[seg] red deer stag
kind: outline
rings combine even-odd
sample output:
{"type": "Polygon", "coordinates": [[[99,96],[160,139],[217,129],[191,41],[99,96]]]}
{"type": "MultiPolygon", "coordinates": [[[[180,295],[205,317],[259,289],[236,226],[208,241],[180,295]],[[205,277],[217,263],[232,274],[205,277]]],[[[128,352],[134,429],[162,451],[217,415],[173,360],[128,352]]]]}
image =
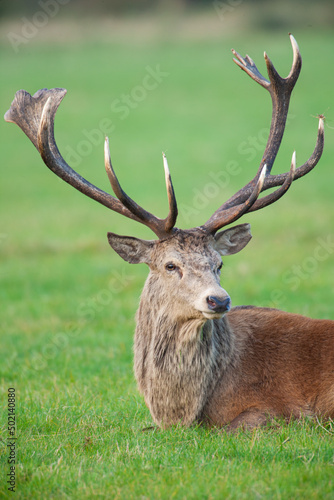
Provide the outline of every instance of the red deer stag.
{"type": "Polygon", "coordinates": [[[293,182],[313,169],[321,157],[324,140],[323,120],[320,116],[316,146],[308,161],[296,169],[296,159],[293,153],[290,172],[278,175],[270,175],[283,136],[291,93],[301,70],[301,56],[295,39],[290,35],[293,52],[292,68],[287,78],[280,77],[266,53],[265,58],[269,79],[263,78],[250,56],[242,57],[234,51],[236,64],[271,94],[273,108],[271,126],[268,141],[256,176],[226,202],[201,226],[186,230],[176,229],[177,206],[167,162],[163,156],[170,212],[165,219],[160,219],[143,209],[122,190],[111,164],[108,139],[105,143],[105,167],[116,198],[91,184],[72,169],[61,156],[54,138],[54,115],[67,90],[58,88],[40,90],[33,96],[22,90],[18,91],[10,109],[5,116],[6,121],[16,123],[34,144],[48,168],[78,190],[114,211],[149,227],[159,239],[150,241],[108,233],[109,244],[123,259],[131,263],[147,263],[150,269],[142,294],[136,318],[134,361],[136,379],[154,421],[163,428],[179,423],[186,426],[199,422],[232,430],[240,427],[249,428],[263,424],[270,417],[281,416],[286,418],[313,415],[334,418],[334,321],[311,319],[277,310],[247,306],[231,308],[230,298],[220,284],[221,257],[239,252],[251,239],[249,223],[218,231],[247,213],[264,208],[284,195],[293,182]],[[274,187],[278,189],[259,199],[261,192],[274,187]]]}

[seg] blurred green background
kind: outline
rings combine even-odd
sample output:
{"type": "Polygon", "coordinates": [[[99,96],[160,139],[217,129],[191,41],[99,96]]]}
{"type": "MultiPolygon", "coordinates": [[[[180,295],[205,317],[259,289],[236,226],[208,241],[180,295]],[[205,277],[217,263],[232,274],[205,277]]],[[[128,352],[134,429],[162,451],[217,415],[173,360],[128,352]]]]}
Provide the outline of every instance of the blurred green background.
{"type": "MultiPolygon", "coordinates": [[[[328,316],[332,286],[327,278],[331,268],[331,249],[325,262],[312,262],[319,238],[329,239],[332,231],[332,178],[331,157],[333,150],[332,90],[333,10],[331,2],[244,2],[240,0],[204,2],[196,1],[80,2],[73,0],[47,0],[38,2],[2,2],[1,43],[1,101],[3,112],[8,108],[16,90],[23,88],[32,93],[43,87],[65,87],[69,92],[57,113],[55,137],[66,160],[84,176],[104,189],[109,189],[103,165],[103,136],[110,135],[112,161],[127,192],[148,209],[163,217],[166,210],[161,151],[167,153],[180,209],[178,224],[184,228],[202,224],[223,201],[255,174],[263,152],[270,124],[271,106],[269,95],[232,64],[231,48],[251,55],[261,71],[266,72],[262,54],[265,49],[283,76],[289,72],[292,58],[288,32],[292,32],[299,43],[304,63],[299,81],[293,93],[287,129],[273,173],[288,171],[292,152],[296,148],[298,165],[303,163],[313,151],[317,128],[316,114],[323,113],[327,116],[325,154],[316,170],[298,182],[283,200],[262,212],[243,219],[252,222],[254,239],[244,252],[228,260],[223,279],[235,303],[265,304],[316,316],[328,316]]],[[[132,268],[119,260],[107,247],[105,232],[111,230],[148,237],[152,236],[146,229],[107,211],[52,176],[18,128],[2,121],[0,125],[2,154],[1,171],[2,236],[1,251],[5,253],[3,278],[9,280],[9,286],[24,292],[22,269],[37,258],[37,273],[44,275],[42,247],[61,248],[52,263],[59,266],[66,246],[77,264],[64,274],[78,286],[77,274],[86,284],[96,280],[96,266],[90,257],[97,258],[106,274],[116,266],[141,277],[146,275],[145,267],[132,268]],[[91,246],[99,248],[85,261],[74,254],[91,246]],[[76,273],[76,266],[83,264],[81,272],[76,273]],[[92,266],[92,276],[88,273],[87,266],[92,266]]],[[[49,268],[50,279],[56,274],[49,268]]],[[[8,294],[8,285],[2,292],[8,294]]]]}
{"type": "MultiPolygon", "coordinates": [[[[34,2],[0,2],[1,108],[5,114],[18,88],[33,93],[41,88],[63,87],[69,90],[56,116],[56,139],[61,153],[79,173],[104,190],[110,190],[103,163],[103,135],[109,135],[113,165],[126,192],[147,209],[163,218],[167,209],[161,153],[166,152],[179,205],[178,227],[187,228],[203,224],[220,204],[255,175],[263,153],[270,124],[271,108],[270,95],[233,64],[230,48],[251,56],[265,75],[264,49],[284,77],[288,74],[293,59],[288,32],[296,37],[303,57],[303,70],[292,96],[287,128],[273,173],[288,171],[294,148],[299,166],[313,153],[320,113],[326,114],[325,151],[319,165],[307,177],[297,181],[286,196],[276,204],[241,220],[252,224],[253,240],[241,254],[226,259],[221,281],[235,304],[267,305],[320,318],[333,317],[334,214],[333,127],[333,6],[331,1],[262,2],[258,1],[102,1],[49,0],[34,2]]],[[[50,498],[50,483],[55,498],[72,497],[81,488],[80,498],[89,498],[111,471],[116,471],[118,498],[138,498],[142,484],[160,484],[153,498],[172,496],[186,498],[200,462],[210,457],[189,444],[190,462],[182,483],[184,456],[174,452],[185,437],[166,434],[166,453],[145,458],[154,476],[138,475],[143,458],[136,449],[139,430],[152,423],[132,376],[132,340],[135,312],[147,271],[146,267],[126,264],[108,248],[106,231],[148,238],[153,235],[145,228],[107,210],[56,178],[45,166],[31,143],[15,125],[1,121],[0,205],[1,209],[0,245],[1,389],[4,396],[9,385],[17,388],[20,400],[20,479],[22,498],[50,498]],[[167,479],[154,462],[175,464],[175,471],[167,479]],[[96,454],[107,446],[110,452],[96,463],[96,454]],[[63,462],[51,469],[62,453],[63,462]],[[59,452],[59,439],[66,450],[59,452]],[[93,480],[88,470],[97,472],[93,480]]],[[[284,498],[297,498],[275,466],[276,456],[271,461],[252,463],[232,471],[221,462],[206,472],[208,480],[199,483],[193,497],[209,498],[209,480],[230,471],[229,484],[215,483],[217,498],[233,498],[233,485],[240,485],[239,498],[253,498],[248,485],[265,484],[263,498],[273,498],[278,491],[284,498]]],[[[301,498],[330,498],[321,492],[330,491],[329,455],[316,454],[321,477],[308,475],[304,465],[290,461],[301,498]]],[[[196,439],[207,439],[208,449],[220,448],[222,439],[198,433],[196,439]]],[[[240,458],[231,440],[229,452],[240,458]]],[[[108,492],[117,498],[111,478],[108,492]]],[[[260,445],[258,456],[268,453],[260,445]]],[[[296,457],[301,454],[296,442],[296,457]]]]}

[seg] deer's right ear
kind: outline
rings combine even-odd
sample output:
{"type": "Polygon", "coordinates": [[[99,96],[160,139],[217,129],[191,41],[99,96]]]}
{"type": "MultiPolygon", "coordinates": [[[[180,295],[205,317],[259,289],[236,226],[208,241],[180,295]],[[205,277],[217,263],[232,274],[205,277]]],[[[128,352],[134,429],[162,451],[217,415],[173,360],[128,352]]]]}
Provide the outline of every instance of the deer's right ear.
{"type": "Polygon", "coordinates": [[[142,263],[150,264],[151,260],[151,251],[155,243],[154,241],[149,241],[126,236],[122,236],[109,232],[107,234],[109,243],[111,247],[115,250],[118,255],[126,261],[133,264],[142,263]]]}

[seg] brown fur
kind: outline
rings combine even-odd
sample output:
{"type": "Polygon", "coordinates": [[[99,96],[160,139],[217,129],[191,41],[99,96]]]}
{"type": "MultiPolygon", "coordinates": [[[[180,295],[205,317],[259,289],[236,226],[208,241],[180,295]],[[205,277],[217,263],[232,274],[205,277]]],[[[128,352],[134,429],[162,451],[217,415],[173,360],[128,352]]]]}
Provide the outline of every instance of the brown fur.
{"type": "Polygon", "coordinates": [[[241,425],[252,426],[264,422],[267,415],[280,416],[287,418],[314,415],[334,418],[334,322],[329,320],[316,320],[297,315],[274,310],[257,308],[249,309],[236,309],[229,312],[223,320],[234,339],[235,350],[229,365],[220,378],[210,399],[203,408],[202,418],[207,422],[217,425],[230,424],[231,429],[241,425]]]}
{"type": "Polygon", "coordinates": [[[227,426],[231,430],[241,427],[252,427],[263,424],[269,416],[296,417],[303,415],[317,415],[334,418],[334,320],[316,320],[272,309],[249,307],[236,307],[222,317],[207,319],[193,306],[199,295],[212,282],[219,282],[213,272],[220,255],[213,249],[213,239],[200,231],[182,232],[170,239],[155,244],[151,253],[150,274],[146,282],[138,309],[134,351],[135,355],[135,372],[139,387],[155,422],[164,428],[179,423],[189,426],[195,422],[202,422],[208,425],[227,426]],[[164,263],[171,260],[179,262],[181,275],[166,276],[164,263]]]}

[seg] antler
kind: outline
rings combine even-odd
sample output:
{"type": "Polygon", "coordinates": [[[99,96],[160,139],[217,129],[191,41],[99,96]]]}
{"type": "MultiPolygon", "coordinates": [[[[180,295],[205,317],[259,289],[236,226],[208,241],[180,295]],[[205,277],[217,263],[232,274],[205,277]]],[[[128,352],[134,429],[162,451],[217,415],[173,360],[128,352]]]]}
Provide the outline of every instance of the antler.
{"type": "Polygon", "coordinates": [[[290,96],[300,73],[302,61],[298,46],[294,38],[290,33],[290,38],[293,51],[293,61],[291,70],[287,78],[282,78],[277,72],[269,57],[264,53],[269,79],[269,81],[261,75],[252,59],[247,54],[244,58],[234,50],[231,50],[235,56],[234,62],[242,69],[255,81],[268,90],[271,96],[273,109],[269,137],[258,171],[255,177],[221,206],[202,227],[213,234],[219,229],[235,221],[247,212],[256,211],[273,203],[286,193],[293,181],[303,176],[313,169],[318,162],[322,154],[324,142],[324,131],[323,116],[319,117],[318,135],[315,148],[309,160],[296,169],[296,158],[294,153],[292,157],[291,167],[288,173],[276,175],[271,175],[271,170],[278,152],[284,132],[288,111],[290,96]],[[260,199],[256,199],[260,192],[278,186],[282,186],[272,193],[260,199]],[[260,181],[265,166],[266,170],[264,179],[260,181]],[[262,188],[258,188],[262,182],[262,188]]]}
{"type": "Polygon", "coordinates": [[[122,189],[111,165],[108,139],[106,137],[105,148],[105,164],[110,183],[117,198],[103,191],[89,182],[81,176],[68,165],[61,155],[56,144],[54,136],[54,121],[56,112],[66,93],[66,89],[57,88],[53,89],[41,89],[32,96],[27,92],[23,90],[18,91],[10,108],[5,115],[5,120],[17,124],[34,144],[48,168],[65,181],[81,192],[112,210],[147,226],[161,239],[169,237],[173,231],[177,216],[177,204],[165,154],[163,157],[169,206],[169,214],[165,219],[161,219],[148,212],[135,203],[122,189]]]}
{"type": "MultiPolygon", "coordinates": [[[[108,138],[105,143],[105,166],[113,190],[117,198],[101,190],[82,177],[69,166],[61,156],[54,138],[54,121],[56,112],[66,93],[65,89],[41,89],[33,96],[23,90],[18,91],[10,108],[5,115],[5,121],[16,123],[34,144],[48,168],[61,178],[81,192],[116,212],[147,226],[161,239],[168,238],[176,231],[177,205],[165,154],[163,158],[169,206],[169,214],[165,219],[161,219],[146,211],[131,199],[122,189],[111,164],[108,138]]],[[[299,76],[302,61],[297,43],[290,33],[293,55],[293,61],[291,70],[287,78],[281,78],[266,53],[264,55],[269,77],[269,81],[261,75],[253,61],[247,54],[244,58],[233,50],[235,57],[234,62],[254,80],[270,92],[273,108],[269,138],[256,176],[221,206],[201,228],[213,234],[220,228],[233,222],[248,212],[259,210],[276,201],[287,192],[293,181],[303,176],[315,167],[322,154],[324,142],[324,129],[323,116],[319,116],[318,134],[315,148],[309,160],[296,169],[296,156],[293,152],[290,172],[271,176],[271,170],[278,152],[284,132],[291,93],[299,76]],[[261,192],[280,185],[277,190],[258,200],[258,197],[261,192]]]]}

